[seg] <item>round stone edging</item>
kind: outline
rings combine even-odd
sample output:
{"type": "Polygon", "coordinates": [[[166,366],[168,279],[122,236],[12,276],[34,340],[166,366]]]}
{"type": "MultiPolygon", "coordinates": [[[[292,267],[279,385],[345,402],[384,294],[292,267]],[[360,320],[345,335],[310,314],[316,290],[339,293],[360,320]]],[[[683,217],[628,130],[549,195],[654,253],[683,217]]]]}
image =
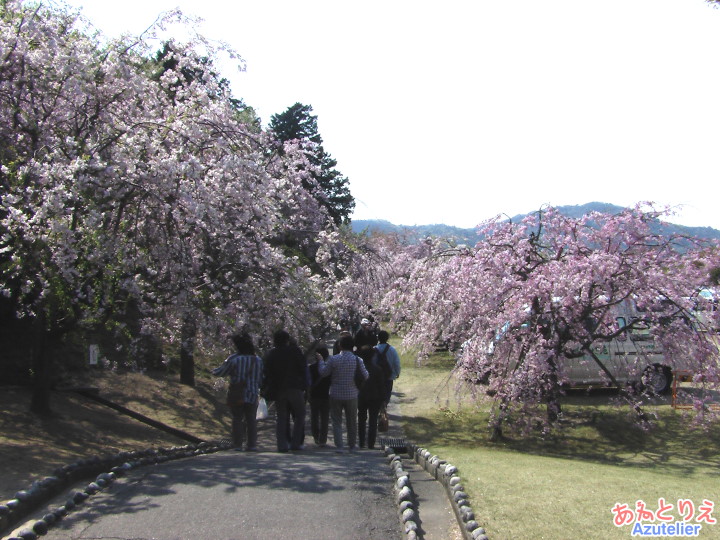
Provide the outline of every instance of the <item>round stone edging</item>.
{"type": "MultiPolygon", "coordinates": [[[[162,449],[150,449],[142,451],[122,452],[108,458],[95,457],[54,469],[53,475],[33,483],[29,489],[18,491],[13,499],[0,504],[0,532],[5,532],[45,502],[62,493],[70,484],[98,475],[82,490],[73,491],[64,504],[49,512],[26,529],[22,530],[6,540],[35,540],[40,536],[47,534],[48,530],[93,495],[101,491],[131,470],[144,466],[226,450],[233,446],[226,440],[162,449]]],[[[474,520],[474,515],[456,474],[457,469],[422,449],[411,445],[412,454],[417,462],[444,484],[450,496],[450,501],[467,540],[488,540],[484,530],[474,520]]],[[[407,540],[417,540],[418,532],[416,498],[407,473],[403,468],[401,457],[397,456],[392,448],[386,446],[384,451],[396,479],[394,487],[399,517],[407,540]]]]}
{"type": "Polygon", "coordinates": [[[63,466],[54,470],[52,475],[35,482],[26,490],[17,491],[14,499],[0,503],[0,533],[6,532],[43,504],[60,494],[70,486],[80,481],[97,476],[84,489],[72,492],[65,503],[44,515],[42,519],[35,521],[30,527],[19,532],[6,540],[34,540],[47,533],[50,528],[87,500],[92,495],[97,493],[131,470],[139,467],[226,450],[232,447],[229,441],[222,440],[161,449],[148,449],[143,451],[121,452],[107,458],[94,457],[63,466]]]}
{"type": "Polygon", "coordinates": [[[408,444],[408,453],[413,456],[414,460],[445,487],[450,502],[463,535],[466,540],[489,540],[485,531],[476,520],[475,514],[470,505],[468,497],[462,485],[457,468],[425,449],[413,444],[408,444]]]}
{"type": "Polygon", "coordinates": [[[388,446],[384,446],[384,454],[388,457],[389,464],[396,478],[394,485],[395,499],[398,506],[398,512],[402,525],[406,540],[417,540],[419,528],[417,522],[417,518],[416,497],[411,485],[408,473],[404,470],[401,457],[395,454],[393,449],[388,446]]]}

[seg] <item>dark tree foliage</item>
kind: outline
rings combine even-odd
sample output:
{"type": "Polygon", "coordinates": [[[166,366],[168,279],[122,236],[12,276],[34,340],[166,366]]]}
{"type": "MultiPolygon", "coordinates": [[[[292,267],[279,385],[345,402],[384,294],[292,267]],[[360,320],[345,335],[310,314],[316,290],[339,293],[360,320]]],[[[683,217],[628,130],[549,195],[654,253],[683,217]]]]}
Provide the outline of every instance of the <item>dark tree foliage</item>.
{"type": "MultiPolygon", "coordinates": [[[[223,92],[229,90],[230,82],[212,69],[212,64],[206,56],[197,60],[201,67],[182,67],[179,71],[183,78],[178,80],[167,90],[169,95],[175,102],[177,90],[181,87],[197,80],[202,80],[207,76],[215,79],[218,83],[219,89],[223,92]]],[[[157,51],[154,58],[149,64],[151,80],[159,81],[164,73],[170,70],[176,71],[180,62],[177,56],[186,54],[181,51],[176,50],[171,42],[165,42],[161,50],[157,51]]],[[[261,128],[261,122],[254,109],[248,105],[241,99],[229,96],[228,100],[238,119],[247,125],[252,127],[252,131],[259,132],[261,128]]],[[[210,96],[214,99],[219,96],[210,96]]]]}
{"type": "Polygon", "coordinates": [[[349,223],[350,217],[355,205],[354,199],[350,192],[347,177],[343,176],[341,172],[336,169],[337,163],[325,150],[322,145],[322,139],[318,131],[317,122],[317,116],[311,114],[313,110],[311,106],[296,103],[282,113],[273,115],[269,126],[279,140],[283,142],[294,140],[306,141],[315,145],[308,155],[311,163],[319,168],[319,174],[312,175],[326,196],[318,200],[327,210],[330,216],[337,225],[349,223]]]}

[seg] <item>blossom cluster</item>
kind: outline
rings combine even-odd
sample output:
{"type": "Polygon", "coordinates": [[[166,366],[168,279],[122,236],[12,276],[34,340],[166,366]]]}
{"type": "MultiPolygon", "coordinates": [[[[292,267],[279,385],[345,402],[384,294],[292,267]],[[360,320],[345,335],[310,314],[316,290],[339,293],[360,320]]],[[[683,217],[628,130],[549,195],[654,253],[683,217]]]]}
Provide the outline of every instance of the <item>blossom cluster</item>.
{"type": "Polygon", "coordinates": [[[320,202],[322,195],[311,177],[307,152],[293,141],[280,146],[273,136],[246,119],[229,92],[226,82],[213,72],[213,63],[221,53],[237,58],[236,52],[191,33],[187,42],[167,41],[161,57],[153,57],[154,34],[171,23],[191,24],[176,11],[168,14],[142,36],[107,41],[92,33],[77,14],[63,8],[7,0],[0,8],[0,290],[11,301],[19,316],[32,318],[57,331],[81,322],[96,324],[120,319],[131,309],[142,314],[144,331],[162,332],[171,339],[191,327],[191,335],[216,340],[224,332],[241,327],[266,335],[279,325],[304,336],[326,323],[324,282],[298,251],[317,249],[319,233],[332,225],[320,202]]]}
{"type": "MultiPolygon", "coordinates": [[[[696,379],[714,387],[720,380],[716,335],[720,322],[716,305],[702,312],[698,310],[714,269],[720,266],[717,246],[677,235],[663,235],[656,232],[660,219],[669,213],[645,203],[616,215],[592,214],[575,220],[547,207],[517,223],[496,218],[485,223],[478,229],[481,239],[475,247],[457,246],[430,240],[415,250],[426,250],[425,256],[409,257],[383,302],[398,328],[405,330],[405,344],[427,354],[440,345],[458,352],[457,372],[461,380],[485,383],[484,390],[496,397],[496,426],[509,419],[513,412],[521,412],[513,418],[538,420],[537,407],[547,406],[549,423],[557,417],[558,397],[569,382],[568,364],[582,362],[602,376],[607,384],[617,385],[610,367],[595,352],[604,344],[643,333],[643,339],[662,349],[668,367],[690,369],[696,379]],[[619,327],[616,314],[623,305],[631,305],[638,315],[619,327]]],[[[638,346],[639,354],[631,360],[641,366],[645,344],[638,346]]]]}

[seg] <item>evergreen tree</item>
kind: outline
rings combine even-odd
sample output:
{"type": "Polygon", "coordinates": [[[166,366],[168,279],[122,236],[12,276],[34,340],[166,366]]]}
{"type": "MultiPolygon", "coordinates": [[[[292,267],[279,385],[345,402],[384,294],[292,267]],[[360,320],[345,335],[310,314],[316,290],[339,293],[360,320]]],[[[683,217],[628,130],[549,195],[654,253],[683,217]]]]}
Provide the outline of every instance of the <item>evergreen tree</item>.
{"type": "Polygon", "coordinates": [[[165,42],[160,50],[156,52],[154,58],[147,60],[149,77],[158,83],[167,72],[177,73],[178,77],[174,82],[166,86],[166,92],[174,102],[177,98],[177,93],[182,87],[187,88],[192,82],[202,82],[206,77],[210,77],[217,85],[217,92],[209,96],[214,99],[227,99],[235,114],[236,119],[247,126],[252,131],[258,134],[261,130],[261,122],[253,107],[246,104],[242,99],[230,96],[230,81],[220,76],[214,69],[210,57],[198,57],[189,65],[181,65],[181,59],[189,60],[188,54],[193,51],[186,51],[171,42],[165,42]]]}
{"type": "MultiPolygon", "coordinates": [[[[336,224],[349,223],[351,213],[355,205],[354,199],[350,192],[348,184],[348,178],[336,169],[337,161],[328,154],[323,147],[323,142],[317,128],[317,116],[311,114],[313,110],[311,106],[295,103],[284,112],[271,116],[270,129],[281,142],[296,140],[307,142],[306,149],[310,163],[318,168],[318,172],[313,173],[312,176],[324,194],[318,200],[327,210],[329,215],[336,224]]],[[[307,190],[313,191],[311,185],[306,185],[307,190]]]]}

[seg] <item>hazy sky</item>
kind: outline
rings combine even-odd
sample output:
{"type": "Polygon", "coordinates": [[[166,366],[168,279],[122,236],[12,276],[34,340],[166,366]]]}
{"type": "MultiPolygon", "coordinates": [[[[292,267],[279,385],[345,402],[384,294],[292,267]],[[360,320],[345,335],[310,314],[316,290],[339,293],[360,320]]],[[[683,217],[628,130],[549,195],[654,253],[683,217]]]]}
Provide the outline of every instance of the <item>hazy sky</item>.
{"type": "Polygon", "coordinates": [[[266,125],[270,117],[297,102],[313,106],[326,150],[339,162],[337,168],[349,178],[358,219],[384,219],[404,225],[439,223],[469,227],[498,214],[516,215],[547,205],[583,204],[594,200],[626,206],[647,200],[684,208],[672,222],[720,228],[719,196],[720,164],[720,13],[701,0],[605,0],[601,2],[570,0],[444,0],[440,2],[393,0],[350,2],[339,0],[124,0],[71,0],[70,5],[83,7],[83,14],[109,36],[144,30],[162,12],[175,7],[204,19],[201,34],[231,44],[248,64],[245,73],[224,69],[235,95],[254,107],[266,125]]]}

